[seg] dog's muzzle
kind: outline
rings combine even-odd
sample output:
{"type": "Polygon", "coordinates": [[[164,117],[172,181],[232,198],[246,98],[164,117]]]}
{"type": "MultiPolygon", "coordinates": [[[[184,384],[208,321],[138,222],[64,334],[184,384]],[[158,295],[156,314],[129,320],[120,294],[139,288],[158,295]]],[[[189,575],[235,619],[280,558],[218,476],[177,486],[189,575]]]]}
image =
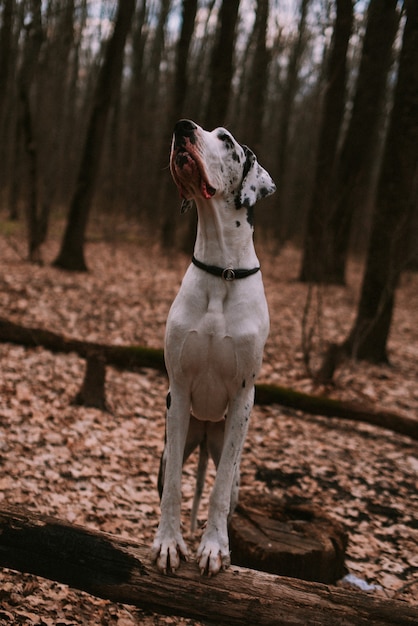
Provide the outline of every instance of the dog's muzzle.
{"type": "Polygon", "coordinates": [[[190,120],[182,119],[175,124],[174,131],[174,148],[177,149],[186,146],[186,138],[193,144],[195,143],[195,138],[194,134],[197,129],[197,125],[190,120]]]}
{"type": "Polygon", "coordinates": [[[183,119],[176,123],[174,128],[172,150],[170,161],[171,170],[174,181],[179,189],[181,197],[188,199],[194,196],[195,192],[199,191],[201,196],[207,200],[211,199],[215,194],[216,190],[210,183],[199,151],[197,147],[198,138],[196,134],[199,128],[193,121],[183,119]]]}

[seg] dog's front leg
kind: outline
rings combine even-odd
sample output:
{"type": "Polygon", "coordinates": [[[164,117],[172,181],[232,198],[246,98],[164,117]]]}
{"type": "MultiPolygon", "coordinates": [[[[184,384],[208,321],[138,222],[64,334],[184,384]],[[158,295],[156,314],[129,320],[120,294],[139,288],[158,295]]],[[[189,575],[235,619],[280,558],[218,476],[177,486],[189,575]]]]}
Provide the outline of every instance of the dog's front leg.
{"type": "Polygon", "coordinates": [[[179,566],[181,557],[187,559],[188,551],[181,532],[181,484],[183,457],[190,417],[190,400],[188,394],[183,393],[179,390],[171,389],[167,399],[166,445],[164,453],[165,462],[161,503],[161,516],[159,526],[152,547],[152,555],[159,570],[165,573],[176,570],[179,566]]]}
{"type": "Polygon", "coordinates": [[[236,505],[239,476],[239,467],[241,455],[248,429],[250,415],[254,400],[254,388],[249,391],[241,392],[230,405],[226,420],[224,442],[221,458],[218,467],[214,486],[210,497],[208,521],[197,554],[199,567],[202,574],[206,572],[211,576],[230,565],[230,557],[227,525],[231,507],[236,505]]]}

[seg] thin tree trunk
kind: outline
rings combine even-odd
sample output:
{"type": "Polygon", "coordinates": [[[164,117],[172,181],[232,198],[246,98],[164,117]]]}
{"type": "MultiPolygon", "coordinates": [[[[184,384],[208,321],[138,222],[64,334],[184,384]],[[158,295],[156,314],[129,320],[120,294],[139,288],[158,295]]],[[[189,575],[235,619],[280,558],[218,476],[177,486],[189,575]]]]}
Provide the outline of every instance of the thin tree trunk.
{"type": "Polygon", "coordinates": [[[206,113],[205,117],[206,125],[209,129],[226,124],[230,96],[232,87],[233,67],[233,58],[234,54],[236,29],[240,0],[223,0],[220,10],[220,23],[218,27],[218,35],[213,50],[210,69],[210,90],[206,113]]]}
{"type": "MultiPolygon", "coordinates": [[[[195,19],[197,10],[197,0],[183,0],[182,9],[182,23],[180,36],[177,48],[174,87],[174,94],[170,112],[167,116],[168,125],[166,125],[162,147],[163,152],[159,162],[168,162],[169,154],[169,142],[174,124],[180,117],[184,117],[183,109],[186,101],[188,90],[188,63],[190,46],[194,30],[195,19]]],[[[164,214],[161,235],[161,242],[164,249],[168,250],[173,248],[176,236],[174,211],[168,210],[164,214]]],[[[167,204],[167,199],[170,191],[175,189],[169,176],[165,176],[160,188],[159,204],[164,209],[167,204]]],[[[188,236],[187,238],[186,248],[190,243],[188,236]]],[[[193,238],[195,229],[193,228],[191,238],[193,238]]]]}
{"type": "MultiPolygon", "coordinates": [[[[5,112],[7,107],[8,99],[7,98],[12,59],[12,45],[13,39],[12,35],[13,23],[13,10],[14,0],[4,0],[2,12],[2,22],[0,26],[0,163],[5,163],[6,155],[6,139],[5,112]]],[[[5,176],[6,172],[3,166],[0,170],[0,184],[2,189],[5,185],[5,176]]]]}
{"type": "Polygon", "coordinates": [[[182,24],[180,37],[177,48],[174,89],[174,100],[171,118],[170,128],[181,115],[188,93],[188,70],[189,52],[193,34],[198,3],[197,0],[183,0],[182,9],[182,24]]]}
{"type": "Polygon", "coordinates": [[[418,184],[418,5],[415,0],[406,0],[406,20],[393,106],[385,146],[378,187],[376,204],[364,276],[356,319],[346,341],[341,346],[332,345],[325,357],[319,373],[321,378],[330,380],[343,355],[378,363],[388,361],[387,342],[391,324],[396,290],[400,275],[408,261],[406,256],[409,227],[416,203],[418,184]]]}
{"type": "Polygon", "coordinates": [[[32,110],[30,92],[34,77],[43,40],[43,36],[41,12],[41,0],[32,0],[31,6],[32,20],[28,26],[27,31],[23,57],[18,79],[18,87],[20,106],[20,112],[24,143],[28,164],[28,183],[27,206],[28,236],[28,257],[31,262],[41,262],[40,248],[46,236],[48,217],[47,213],[43,211],[39,214],[39,192],[38,169],[39,154],[34,127],[34,118],[32,110]]]}
{"type": "Polygon", "coordinates": [[[145,84],[144,83],[144,57],[147,34],[145,27],[147,16],[147,0],[142,0],[134,18],[131,38],[132,42],[132,58],[131,71],[128,88],[128,96],[125,111],[125,119],[123,139],[124,151],[124,187],[126,191],[126,215],[130,217],[135,214],[139,217],[142,212],[142,191],[146,177],[140,169],[142,151],[143,147],[141,137],[143,122],[145,84]],[[138,171],[141,175],[138,181],[138,171]]]}
{"type": "Polygon", "coordinates": [[[118,86],[123,66],[123,57],[126,39],[130,28],[136,0],[119,0],[115,26],[112,36],[107,46],[104,60],[99,72],[98,80],[95,91],[93,109],[90,118],[75,190],[72,200],[66,228],[59,254],[54,262],[55,266],[68,270],[79,271],[87,271],[84,255],[84,247],[85,235],[97,177],[99,170],[100,161],[109,111],[116,88],[118,86]]]}
{"type": "MultiPolygon", "coordinates": [[[[69,105],[67,87],[69,83],[70,66],[69,64],[71,52],[74,48],[74,0],[62,0],[60,4],[60,10],[57,15],[46,17],[46,22],[51,21],[47,40],[45,44],[40,65],[37,94],[37,102],[36,106],[39,134],[41,139],[39,152],[40,160],[40,184],[42,192],[41,207],[41,220],[45,219],[45,227],[50,211],[57,205],[57,197],[63,168],[62,157],[69,152],[65,129],[66,116],[65,109],[69,105]]],[[[52,5],[48,11],[54,12],[52,5]]],[[[75,103],[70,99],[71,104],[75,103]]]]}
{"type": "Polygon", "coordinates": [[[298,28],[298,37],[291,51],[288,64],[286,80],[282,97],[282,102],[279,129],[278,154],[277,176],[278,182],[278,198],[276,199],[282,219],[279,221],[286,223],[283,204],[286,193],[286,179],[287,159],[289,151],[289,137],[294,100],[296,95],[299,81],[298,78],[301,61],[306,42],[306,23],[308,10],[311,0],[301,0],[300,5],[300,14],[298,28]]]}
{"type": "Polygon", "coordinates": [[[405,255],[409,227],[413,213],[418,181],[418,5],[415,0],[405,0],[407,15],[400,58],[398,78],[390,124],[386,142],[377,195],[377,200],[365,272],[357,317],[345,346],[351,356],[375,362],[387,362],[387,341],[391,324],[396,290],[401,272],[408,260],[405,255]]]}
{"type": "Polygon", "coordinates": [[[322,114],[314,187],[307,222],[300,279],[304,282],[328,282],[327,267],[323,260],[330,252],[329,238],[329,192],[343,117],[345,102],[346,72],[346,55],[352,27],[353,15],[353,0],[337,0],[336,4],[337,12],[326,80],[326,89],[322,114]]]}
{"type": "Polygon", "coordinates": [[[345,284],[345,272],[352,220],[355,209],[365,203],[376,151],[377,136],[385,95],[388,72],[391,64],[393,43],[399,23],[399,14],[397,10],[397,0],[371,0],[368,11],[368,18],[355,97],[351,119],[338,161],[333,202],[330,230],[331,254],[323,259],[328,266],[327,274],[332,282],[339,284],[345,284]]]}
{"type": "Polygon", "coordinates": [[[254,27],[254,42],[255,47],[252,56],[248,80],[248,87],[246,95],[246,99],[243,128],[245,129],[245,140],[251,148],[257,155],[262,144],[263,122],[267,92],[267,82],[268,70],[270,59],[270,54],[266,44],[267,28],[269,13],[269,0],[257,0],[256,15],[254,27]]]}

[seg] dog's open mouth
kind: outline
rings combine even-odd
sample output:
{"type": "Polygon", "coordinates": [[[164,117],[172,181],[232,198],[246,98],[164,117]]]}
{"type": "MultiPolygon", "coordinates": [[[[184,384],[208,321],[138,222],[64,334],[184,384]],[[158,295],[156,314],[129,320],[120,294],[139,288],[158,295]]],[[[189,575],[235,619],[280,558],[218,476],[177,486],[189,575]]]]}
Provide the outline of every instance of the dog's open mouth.
{"type": "Polygon", "coordinates": [[[190,195],[190,193],[197,185],[204,199],[210,199],[215,195],[216,190],[207,180],[197,160],[186,149],[180,148],[173,153],[172,160],[172,170],[173,176],[182,196],[187,199],[190,195]]]}

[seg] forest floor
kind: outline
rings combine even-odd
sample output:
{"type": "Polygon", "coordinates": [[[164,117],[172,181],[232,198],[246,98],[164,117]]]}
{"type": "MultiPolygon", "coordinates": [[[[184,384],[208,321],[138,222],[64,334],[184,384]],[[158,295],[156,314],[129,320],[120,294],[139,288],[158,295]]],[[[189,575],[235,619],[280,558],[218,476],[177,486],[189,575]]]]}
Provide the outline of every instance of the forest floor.
{"type": "MultiPolygon", "coordinates": [[[[125,372],[107,367],[106,390],[110,413],[71,404],[83,380],[84,363],[76,354],[62,355],[0,343],[0,505],[21,505],[34,512],[52,516],[150,544],[158,522],[159,504],[156,486],[159,460],[163,445],[166,377],[154,371],[125,372]]],[[[418,604],[418,442],[370,425],[307,415],[278,406],[256,407],[253,414],[242,462],[242,491],[273,493],[291,501],[313,503],[344,524],[349,536],[346,566],[371,594],[418,604]],[[268,486],[255,476],[264,468],[276,470],[276,481],[268,486]]],[[[50,266],[58,250],[58,241],[52,240],[45,248],[45,266],[29,265],[25,260],[25,243],[19,236],[0,234],[0,315],[28,326],[38,326],[76,338],[109,343],[162,347],[166,316],[190,259],[180,255],[166,256],[145,242],[135,243],[90,242],[86,248],[89,273],[67,273],[50,266]]],[[[319,387],[306,372],[306,351],[301,349],[302,321],[309,288],[297,281],[300,253],[288,246],[275,256],[262,251],[258,246],[272,322],[260,380],[318,394],[380,406],[418,419],[418,274],[405,273],[397,295],[396,310],[388,346],[391,365],[373,366],[366,363],[347,362],[337,371],[333,386],[319,387]]],[[[4,570],[0,572],[0,624],[61,625],[129,625],[196,624],[193,620],[166,617],[105,601],[34,576],[4,570]]],[[[362,270],[360,262],[350,262],[347,287],[324,287],[311,291],[311,307],[304,329],[314,329],[310,360],[314,367],[327,342],[344,339],[355,315],[362,270]]],[[[183,515],[186,530],[194,485],[195,457],[185,466],[183,515]]],[[[210,467],[207,487],[198,516],[203,522],[214,469],[210,467]]],[[[186,532],[192,549],[198,540],[186,532]]]]}

